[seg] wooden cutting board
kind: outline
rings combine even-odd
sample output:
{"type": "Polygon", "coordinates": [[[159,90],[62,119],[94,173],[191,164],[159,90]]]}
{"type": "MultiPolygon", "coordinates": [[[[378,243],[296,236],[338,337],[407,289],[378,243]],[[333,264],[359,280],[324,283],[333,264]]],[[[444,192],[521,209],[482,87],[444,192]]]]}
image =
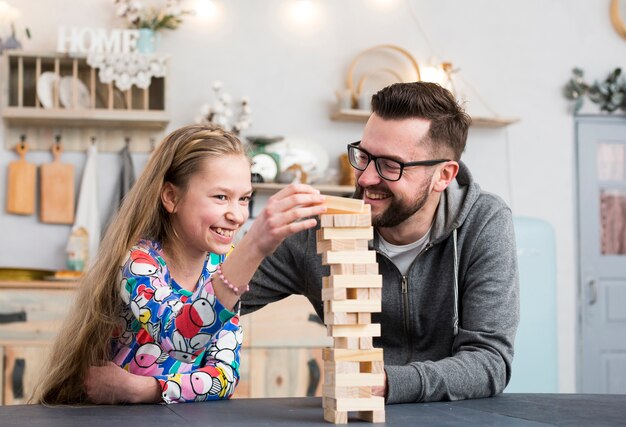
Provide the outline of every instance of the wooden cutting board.
{"type": "Polygon", "coordinates": [[[7,194],[6,212],[14,214],[27,215],[33,214],[35,209],[35,198],[36,168],[34,164],[29,163],[25,160],[25,156],[28,150],[28,144],[22,140],[16,147],[16,151],[20,155],[20,159],[10,163],[8,167],[7,194]]]}
{"type": "Polygon", "coordinates": [[[68,224],[73,224],[74,220],[74,169],[73,165],[60,162],[60,157],[63,149],[62,144],[57,143],[52,146],[52,151],[54,159],[51,163],[40,165],[40,221],[45,223],[68,224]]]}

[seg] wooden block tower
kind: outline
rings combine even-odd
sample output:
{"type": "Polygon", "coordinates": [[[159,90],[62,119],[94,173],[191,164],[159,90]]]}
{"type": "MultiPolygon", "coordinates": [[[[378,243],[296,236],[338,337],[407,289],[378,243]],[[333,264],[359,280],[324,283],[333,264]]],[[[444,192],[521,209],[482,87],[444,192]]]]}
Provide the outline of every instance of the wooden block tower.
{"type": "Polygon", "coordinates": [[[324,370],[323,398],[324,420],[337,424],[348,423],[348,412],[355,412],[358,418],[374,423],[385,422],[384,397],[372,396],[372,386],[384,386],[383,359],[383,349],[373,348],[373,337],[380,336],[380,324],[371,324],[371,313],[381,311],[382,276],[378,275],[375,251],[368,250],[368,241],[373,238],[370,207],[360,200],[326,196],[327,213],[321,216],[321,227],[317,232],[317,252],[322,255],[322,263],[330,266],[330,276],[323,278],[322,299],[324,303],[324,322],[327,326],[329,336],[333,337],[333,348],[327,348],[323,350],[324,370]]]}

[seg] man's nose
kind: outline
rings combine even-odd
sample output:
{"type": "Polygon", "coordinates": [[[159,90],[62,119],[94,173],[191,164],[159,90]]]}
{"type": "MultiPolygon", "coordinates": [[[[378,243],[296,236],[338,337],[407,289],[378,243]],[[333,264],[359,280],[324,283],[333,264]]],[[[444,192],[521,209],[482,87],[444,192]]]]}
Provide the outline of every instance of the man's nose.
{"type": "Polygon", "coordinates": [[[373,185],[380,184],[381,178],[378,173],[376,169],[374,160],[370,162],[364,171],[356,171],[356,175],[357,183],[362,187],[367,187],[373,185]]]}

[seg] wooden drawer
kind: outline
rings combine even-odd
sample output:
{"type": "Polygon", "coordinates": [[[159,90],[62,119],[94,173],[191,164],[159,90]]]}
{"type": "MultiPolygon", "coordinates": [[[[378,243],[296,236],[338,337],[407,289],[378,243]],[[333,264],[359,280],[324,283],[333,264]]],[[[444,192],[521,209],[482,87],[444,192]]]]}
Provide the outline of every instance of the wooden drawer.
{"type": "Polygon", "coordinates": [[[0,342],[31,341],[52,341],[62,322],[72,305],[76,291],[68,289],[2,289],[0,291],[0,342]]]}
{"type": "Polygon", "coordinates": [[[22,346],[20,345],[0,347],[0,354],[4,353],[3,361],[4,361],[3,377],[0,383],[3,393],[2,405],[7,405],[26,404],[35,386],[37,381],[39,381],[42,369],[47,359],[50,344],[41,342],[40,345],[34,345],[22,346]]]}
{"type": "Polygon", "coordinates": [[[307,298],[300,295],[293,295],[283,300],[270,304],[255,312],[245,316],[244,344],[251,348],[266,347],[291,347],[308,348],[313,347],[318,348],[332,346],[332,338],[327,336],[327,331],[325,325],[319,322],[319,318],[307,298]]]}
{"type": "Polygon", "coordinates": [[[323,365],[321,348],[247,348],[242,351],[242,362],[240,368],[240,382],[234,395],[235,398],[289,397],[321,396],[321,390],[323,365]]]}

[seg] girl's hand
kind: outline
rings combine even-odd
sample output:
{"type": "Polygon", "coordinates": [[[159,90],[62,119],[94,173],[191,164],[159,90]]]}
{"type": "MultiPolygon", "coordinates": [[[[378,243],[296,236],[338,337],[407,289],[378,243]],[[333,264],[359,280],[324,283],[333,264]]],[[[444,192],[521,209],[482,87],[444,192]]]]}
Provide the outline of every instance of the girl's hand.
{"type": "Polygon", "coordinates": [[[287,237],[293,234],[316,226],[317,220],[313,217],[326,211],[326,207],[323,203],[324,198],[319,191],[308,185],[302,184],[292,184],[270,197],[265,207],[261,213],[255,220],[249,230],[224,262],[222,268],[224,277],[232,284],[237,285],[237,292],[233,292],[219,277],[214,277],[213,281],[215,294],[218,299],[227,309],[232,311],[240,296],[246,289],[245,284],[249,283],[259,265],[265,257],[273,253],[282,241],[287,237]]]}
{"type": "Polygon", "coordinates": [[[161,401],[161,388],[157,380],[153,377],[136,375],[128,372],[112,362],[109,362],[103,366],[92,366],[88,369],[84,384],[85,392],[90,402],[97,404],[144,403],[155,403],[161,401]]]}
{"type": "Polygon", "coordinates": [[[284,239],[295,233],[314,227],[317,223],[316,218],[310,218],[325,212],[327,208],[323,204],[324,198],[317,189],[305,184],[292,184],[270,197],[265,207],[259,216],[255,219],[253,224],[244,238],[248,238],[250,243],[256,247],[262,257],[270,255],[284,239]]]}

